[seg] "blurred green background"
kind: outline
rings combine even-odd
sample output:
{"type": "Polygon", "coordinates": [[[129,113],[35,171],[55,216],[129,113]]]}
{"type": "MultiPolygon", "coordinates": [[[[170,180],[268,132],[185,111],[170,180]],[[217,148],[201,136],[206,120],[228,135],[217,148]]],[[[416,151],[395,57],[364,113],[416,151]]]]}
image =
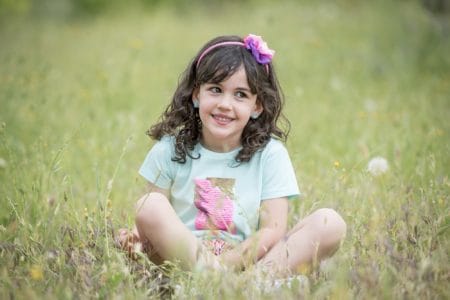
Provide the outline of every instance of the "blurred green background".
{"type": "MultiPolygon", "coordinates": [[[[349,226],[348,236],[327,273],[319,271],[312,273],[310,294],[317,297],[352,298],[448,298],[447,284],[450,272],[448,256],[450,136],[450,73],[449,6],[447,1],[218,1],[143,1],[68,0],[62,1],[0,0],[0,252],[0,298],[33,296],[38,297],[134,297],[159,295],[152,278],[139,282],[142,273],[128,271],[129,265],[112,245],[111,231],[121,226],[132,224],[133,204],[144,190],[145,183],[136,173],[152,142],[145,135],[145,130],[154,123],[170,100],[180,74],[204,42],[218,35],[255,33],[262,36],[276,52],[274,61],[286,98],[285,111],[293,126],[287,145],[304,195],[292,205],[290,223],[319,207],[333,207],[341,213],[349,226]],[[386,157],[391,167],[385,175],[375,178],[366,171],[367,163],[374,156],[386,157]]],[[[246,278],[225,279],[234,288],[206,277],[193,282],[190,278],[174,279],[168,286],[195,287],[186,291],[186,297],[209,297],[208,290],[232,298],[249,285],[246,278]]],[[[286,289],[283,296],[296,298],[299,292],[286,289]]],[[[246,297],[262,296],[251,288],[246,297]]]]}

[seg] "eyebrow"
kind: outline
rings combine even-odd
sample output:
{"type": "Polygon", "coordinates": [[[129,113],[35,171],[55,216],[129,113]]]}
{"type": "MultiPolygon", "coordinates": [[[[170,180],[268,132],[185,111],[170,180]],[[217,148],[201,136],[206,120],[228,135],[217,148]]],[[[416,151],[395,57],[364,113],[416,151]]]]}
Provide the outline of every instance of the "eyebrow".
{"type": "Polygon", "coordinates": [[[237,87],[236,90],[240,90],[244,91],[251,92],[251,89],[249,88],[241,87],[237,87]]]}
{"type": "MultiPolygon", "coordinates": [[[[252,93],[250,88],[242,87],[238,87],[234,90],[239,90],[246,91],[252,93]]],[[[218,85],[222,87],[224,85],[220,82],[216,83],[211,82],[208,82],[204,84],[214,85],[218,85]]]]}

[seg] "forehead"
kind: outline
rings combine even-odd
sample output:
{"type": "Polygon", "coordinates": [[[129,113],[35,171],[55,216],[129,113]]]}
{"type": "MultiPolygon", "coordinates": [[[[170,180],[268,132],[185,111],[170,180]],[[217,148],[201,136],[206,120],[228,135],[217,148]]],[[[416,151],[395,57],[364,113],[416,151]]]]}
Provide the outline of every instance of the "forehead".
{"type": "Polygon", "coordinates": [[[245,85],[248,86],[248,77],[245,69],[243,65],[242,65],[237,68],[230,69],[224,70],[219,70],[206,82],[213,83],[217,83],[236,82],[234,83],[240,82],[245,85]]]}
{"type": "Polygon", "coordinates": [[[226,85],[231,85],[237,87],[247,88],[249,87],[247,75],[244,67],[242,65],[240,68],[219,83],[226,85]]]}

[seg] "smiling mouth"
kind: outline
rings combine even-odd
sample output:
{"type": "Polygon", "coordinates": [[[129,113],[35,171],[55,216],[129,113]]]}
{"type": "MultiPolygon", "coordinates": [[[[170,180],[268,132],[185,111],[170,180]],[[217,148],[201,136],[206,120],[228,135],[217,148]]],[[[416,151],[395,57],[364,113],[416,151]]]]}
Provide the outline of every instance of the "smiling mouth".
{"type": "Polygon", "coordinates": [[[223,124],[224,125],[229,123],[234,120],[234,119],[227,117],[223,115],[215,115],[213,114],[212,116],[214,120],[216,120],[219,124],[223,124]]]}

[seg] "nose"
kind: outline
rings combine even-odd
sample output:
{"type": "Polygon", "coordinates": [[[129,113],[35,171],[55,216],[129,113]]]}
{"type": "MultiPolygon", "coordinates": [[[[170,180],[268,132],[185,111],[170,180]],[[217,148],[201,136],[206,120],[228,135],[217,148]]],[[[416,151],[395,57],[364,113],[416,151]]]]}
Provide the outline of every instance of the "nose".
{"type": "Polygon", "coordinates": [[[232,105],[232,96],[225,94],[224,94],[219,101],[218,105],[217,105],[219,109],[227,110],[231,109],[232,105]]]}

